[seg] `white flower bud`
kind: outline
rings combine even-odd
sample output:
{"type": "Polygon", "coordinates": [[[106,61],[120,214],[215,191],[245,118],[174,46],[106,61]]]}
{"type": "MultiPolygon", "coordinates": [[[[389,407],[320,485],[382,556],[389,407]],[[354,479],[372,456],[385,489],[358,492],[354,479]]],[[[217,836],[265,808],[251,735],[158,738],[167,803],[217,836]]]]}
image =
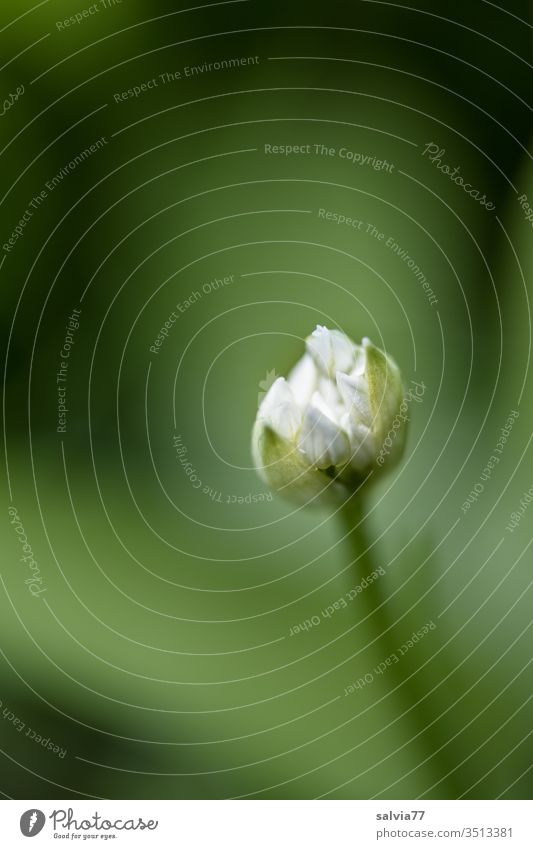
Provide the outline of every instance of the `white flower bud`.
{"type": "Polygon", "coordinates": [[[328,492],[336,494],[353,491],[370,472],[375,473],[399,460],[405,441],[405,416],[401,421],[401,429],[396,432],[393,451],[387,450],[384,461],[380,454],[381,448],[402,403],[403,389],[400,372],[394,361],[364,337],[361,345],[355,344],[342,332],[319,326],[306,341],[307,351],[286,379],[278,378],[267,393],[258,410],[252,441],[253,458],[259,472],[268,485],[304,503],[314,496],[328,492]]]}

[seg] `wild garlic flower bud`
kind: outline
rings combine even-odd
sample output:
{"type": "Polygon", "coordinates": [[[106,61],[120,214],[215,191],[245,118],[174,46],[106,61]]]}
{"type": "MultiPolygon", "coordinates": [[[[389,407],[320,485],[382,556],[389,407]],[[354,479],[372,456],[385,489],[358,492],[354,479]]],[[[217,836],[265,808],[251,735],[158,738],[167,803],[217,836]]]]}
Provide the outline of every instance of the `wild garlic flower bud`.
{"type": "Polygon", "coordinates": [[[302,503],[323,493],[345,495],[355,490],[370,472],[376,473],[385,467],[390,468],[400,457],[405,443],[406,417],[401,417],[401,426],[384,463],[381,448],[402,405],[403,389],[400,371],[394,361],[365,337],[359,346],[340,331],[318,326],[306,341],[306,352],[287,377],[276,380],[260,404],[252,435],[252,454],[258,472],[269,486],[302,503]]]}

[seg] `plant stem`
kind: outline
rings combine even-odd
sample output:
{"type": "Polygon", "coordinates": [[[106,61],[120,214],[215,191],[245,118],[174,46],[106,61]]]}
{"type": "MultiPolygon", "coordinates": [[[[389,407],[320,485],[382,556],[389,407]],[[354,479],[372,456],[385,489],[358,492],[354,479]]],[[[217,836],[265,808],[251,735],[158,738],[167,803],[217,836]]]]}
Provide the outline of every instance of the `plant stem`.
{"type": "MultiPolygon", "coordinates": [[[[344,502],[342,508],[342,520],[347,531],[346,542],[350,547],[354,556],[356,575],[358,581],[377,569],[378,565],[375,561],[375,545],[372,549],[366,523],[364,501],[361,495],[357,493],[344,502]]],[[[378,579],[370,584],[361,595],[365,597],[365,605],[368,612],[373,612],[381,603],[381,593],[378,579]]]]}
{"type": "MultiPolygon", "coordinates": [[[[415,737],[428,760],[428,769],[437,773],[442,779],[438,786],[437,798],[456,798],[460,791],[454,779],[455,774],[445,777],[456,765],[450,758],[449,749],[446,745],[446,733],[441,741],[442,730],[438,729],[438,723],[432,724],[435,718],[418,674],[415,657],[401,656],[400,662],[386,669],[386,674],[391,676],[396,703],[399,708],[396,715],[405,722],[411,737],[415,737]],[[438,753],[432,754],[441,742],[445,745],[438,753]]],[[[405,637],[397,638],[387,610],[387,599],[384,578],[377,577],[357,596],[360,620],[366,619],[367,633],[372,634],[372,650],[376,651],[380,663],[393,656],[398,657],[398,649],[405,637]]],[[[376,557],[376,546],[371,544],[366,516],[364,499],[357,492],[342,505],[342,521],[347,532],[346,541],[353,553],[356,584],[383,566],[376,557]]]]}

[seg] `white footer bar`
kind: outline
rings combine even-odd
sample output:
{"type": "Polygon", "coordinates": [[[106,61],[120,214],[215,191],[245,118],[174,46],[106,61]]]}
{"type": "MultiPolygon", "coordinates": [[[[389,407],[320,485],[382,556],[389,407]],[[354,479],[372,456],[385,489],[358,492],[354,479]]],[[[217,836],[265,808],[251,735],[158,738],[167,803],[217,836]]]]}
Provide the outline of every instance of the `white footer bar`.
{"type": "Polygon", "coordinates": [[[533,849],[533,806],[527,801],[293,801],[288,800],[248,801],[153,801],[149,800],[117,801],[29,801],[1,801],[0,806],[1,845],[6,847],[80,845],[127,847],[193,847],[197,849],[318,849],[333,847],[364,849],[375,846],[445,849],[450,846],[533,849]],[[35,844],[27,842],[35,837],[35,844]]]}

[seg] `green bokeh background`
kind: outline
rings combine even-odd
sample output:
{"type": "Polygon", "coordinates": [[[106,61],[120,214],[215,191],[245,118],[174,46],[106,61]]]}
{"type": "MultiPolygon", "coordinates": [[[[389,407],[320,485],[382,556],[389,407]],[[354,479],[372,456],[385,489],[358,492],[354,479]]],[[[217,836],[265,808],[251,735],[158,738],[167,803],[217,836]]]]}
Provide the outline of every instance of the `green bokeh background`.
{"type": "Polygon", "coordinates": [[[181,4],[124,1],[60,32],[55,23],[90,6],[54,0],[39,6],[6,0],[0,13],[3,97],[25,85],[24,96],[1,118],[3,245],[35,194],[81,151],[103,136],[107,143],[50,192],[10,252],[3,251],[0,287],[4,384],[1,664],[1,709],[68,751],[61,759],[17,731],[6,715],[0,723],[3,795],[18,798],[314,798],[494,798],[531,796],[531,513],[512,534],[504,528],[533,480],[530,443],[533,408],[529,367],[531,232],[516,195],[532,194],[529,4],[424,3],[406,9],[395,3],[222,3],[189,11],[181,4]],[[297,509],[270,494],[251,467],[250,435],[262,382],[291,368],[316,323],[340,327],[356,339],[366,334],[394,355],[407,379],[425,383],[424,402],[414,407],[404,465],[374,488],[367,505],[375,562],[387,570],[379,584],[384,606],[370,616],[358,600],[306,633],[290,637],[290,629],[344,595],[361,578],[337,514],[297,509]],[[387,657],[381,629],[399,646],[430,619],[438,626],[392,670],[348,698],[343,689],[387,657]],[[67,433],[57,434],[57,372],[68,318],[74,308],[82,310],[68,372],[67,433]],[[47,593],[32,599],[7,509],[15,504],[41,570],[47,593]],[[468,513],[460,509],[491,456],[511,409],[520,413],[497,467],[468,513]],[[422,155],[429,142],[445,149],[443,159],[496,205],[488,212],[422,155]],[[258,56],[258,63],[161,83],[158,75],[221,59],[258,56]],[[315,144],[374,156],[393,164],[391,172],[312,152],[315,144]],[[410,268],[385,244],[389,236],[415,260],[439,300],[432,306],[410,268]],[[149,350],[169,315],[195,291],[202,293],[177,320],[157,354],[149,350]],[[180,466],[173,441],[179,433],[201,487],[196,489],[180,466]],[[311,145],[310,155],[267,155],[264,145],[311,145]],[[359,230],[319,218],[321,208],[363,221],[359,230]],[[115,94],[157,78],[159,85],[117,103],[115,94]],[[233,275],[231,284],[204,293],[203,284],[233,275]]]}

